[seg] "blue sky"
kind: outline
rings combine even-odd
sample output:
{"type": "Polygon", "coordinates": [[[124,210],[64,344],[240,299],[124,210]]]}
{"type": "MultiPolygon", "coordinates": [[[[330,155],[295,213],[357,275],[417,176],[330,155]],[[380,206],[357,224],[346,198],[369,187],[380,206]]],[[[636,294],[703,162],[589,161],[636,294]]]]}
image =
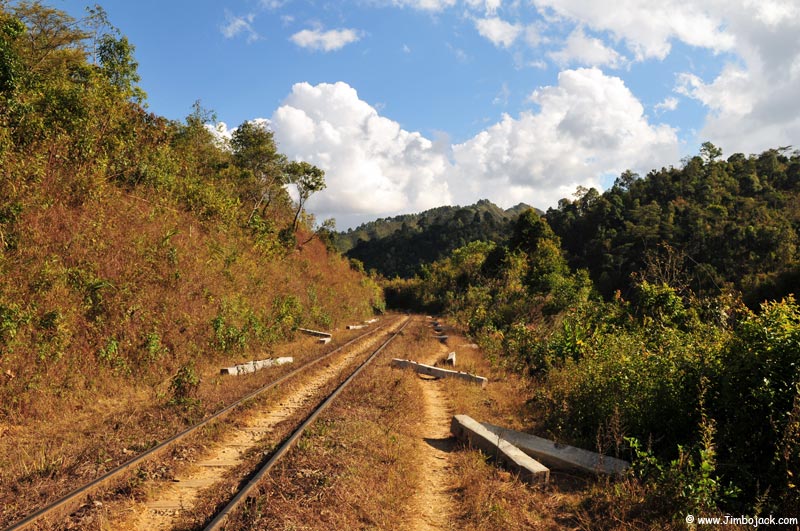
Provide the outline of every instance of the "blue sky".
{"type": "MultiPolygon", "coordinates": [[[[373,218],[449,204],[468,204],[485,197],[507,207],[522,201],[544,209],[583,186],[605,187],[625,168],[644,173],[655,167],[678,165],[683,156],[697,153],[699,144],[709,139],[729,154],[797,144],[800,127],[800,7],[796,0],[619,0],[612,3],[593,0],[363,0],[348,2],[273,0],[113,1],[101,2],[111,21],[133,42],[150,110],[176,120],[187,116],[195,99],[216,112],[222,137],[245,120],[262,118],[274,130],[280,149],[292,158],[307,160],[325,169],[329,188],[311,200],[308,207],[320,217],[336,217],[340,229],[373,218]]],[[[53,5],[81,18],[86,3],[73,0],[53,0],[53,5]]]]}

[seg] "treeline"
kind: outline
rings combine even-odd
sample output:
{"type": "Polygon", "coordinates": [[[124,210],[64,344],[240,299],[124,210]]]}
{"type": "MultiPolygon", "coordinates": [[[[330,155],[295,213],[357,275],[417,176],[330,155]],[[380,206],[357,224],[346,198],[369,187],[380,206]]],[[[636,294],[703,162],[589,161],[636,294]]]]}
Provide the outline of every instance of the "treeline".
{"type": "Polygon", "coordinates": [[[388,304],[450,314],[463,324],[497,363],[531,376],[530,428],[563,441],[634,460],[634,480],[596,493],[592,502],[626,513],[614,516],[681,525],[686,514],[712,514],[718,510],[752,514],[800,514],[800,496],[795,479],[800,473],[800,308],[793,297],[797,285],[790,280],[797,271],[797,155],[775,149],[751,158],[735,155],[722,162],[715,147],[705,144],[701,156],[690,159],[684,168],[658,171],[640,179],[627,172],[605,194],[583,190],[575,201],[565,200],[543,218],[531,210],[520,216],[507,243],[474,242],[425,268],[413,279],[396,279],[385,284],[388,304]],[[768,292],[781,297],[758,304],[755,297],[768,292]]]}
{"type": "Polygon", "coordinates": [[[366,270],[373,270],[387,278],[401,277],[409,278],[418,272],[420,266],[431,263],[447,255],[454,250],[474,241],[504,242],[510,235],[513,223],[520,213],[532,207],[522,203],[505,211],[487,200],[480,200],[476,204],[463,207],[444,206],[418,213],[379,219],[336,234],[335,243],[337,249],[348,257],[361,263],[366,270]]]}
{"type": "Polygon", "coordinates": [[[101,7],[94,7],[80,21],[39,2],[0,3],[0,380],[0,416],[20,419],[52,414],[49,400],[59,396],[63,406],[127,386],[146,385],[177,400],[189,396],[185,383],[197,381],[195,372],[217,358],[257,356],[292,335],[299,324],[328,327],[382,308],[382,295],[374,282],[350,268],[346,260],[326,250],[327,225],[318,228],[302,207],[309,196],[325,187],[323,171],[307,163],[287,160],[278,150],[271,132],[253,123],[243,123],[227,143],[208,129],[213,116],[198,103],[185,121],[171,121],[147,111],[134,56],[134,46],[111,25],[101,7]],[[299,201],[292,201],[285,187],[296,187],[299,201]]]}
{"type": "Polygon", "coordinates": [[[588,270],[598,290],[608,299],[617,289],[624,295],[630,294],[638,275],[655,261],[672,261],[672,268],[660,279],[681,290],[691,289],[694,293],[717,293],[726,288],[734,288],[742,292],[749,305],[756,307],[763,299],[776,299],[795,291],[800,282],[800,264],[798,252],[798,232],[800,228],[800,155],[789,148],[770,149],[758,155],[735,154],[723,160],[721,150],[706,142],[698,156],[689,158],[683,167],[655,170],[642,179],[630,172],[623,173],[607,191],[580,190],[575,200],[562,199],[557,208],[547,210],[547,221],[561,240],[571,266],[588,270]]]}

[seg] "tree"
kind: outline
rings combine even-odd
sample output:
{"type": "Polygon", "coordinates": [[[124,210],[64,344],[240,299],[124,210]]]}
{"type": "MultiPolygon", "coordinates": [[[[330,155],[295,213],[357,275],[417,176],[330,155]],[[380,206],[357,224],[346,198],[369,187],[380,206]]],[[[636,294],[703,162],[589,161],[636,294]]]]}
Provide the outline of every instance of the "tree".
{"type": "Polygon", "coordinates": [[[287,164],[285,168],[287,183],[295,186],[298,193],[298,204],[292,225],[292,231],[296,231],[300,214],[309,197],[314,193],[323,190],[326,186],[324,179],[324,171],[309,163],[302,161],[294,161],[287,164]]]}
{"type": "Polygon", "coordinates": [[[273,132],[257,122],[248,121],[241,124],[232,134],[231,143],[234,162],[237,166],[249,172],[255,181],[255,188],[250,195],[254,205],[249,218],[251,220],[260,207],[264,217],[276,192],[280,191],[285,183],[284,175],[280,168],[285,162],[285,157],[278,153],[274,139],[273,132]]]}
{"type": "Polygon", "coordinates": [[[18,19],[14,17],[3,17],[0,13],[0,93],[14,89],[16,85],[18,76],[20,72],[20,62],[13,45],[17,38],[25,32],[25,25],[18,19]]]}
{"type": "Polygon", "coordinates": [[[722,149],[717,147],[712,143],[706,140],[701,146],[700,153],[705,162],[709,163],[722,156],[722,149]]]}
{"type": "Polygon", "coordinates": [[[135,47],[128,41],[127,37],[116,38],[112,35],[106,34],[101,37],[97,52],[101,70],[111,84],[127,98],[131,98],[140,104],[146,97],[145,92],[135,84],[141,80],[137,70],[139,65],[134,59],[133,54],[135,47]]]}

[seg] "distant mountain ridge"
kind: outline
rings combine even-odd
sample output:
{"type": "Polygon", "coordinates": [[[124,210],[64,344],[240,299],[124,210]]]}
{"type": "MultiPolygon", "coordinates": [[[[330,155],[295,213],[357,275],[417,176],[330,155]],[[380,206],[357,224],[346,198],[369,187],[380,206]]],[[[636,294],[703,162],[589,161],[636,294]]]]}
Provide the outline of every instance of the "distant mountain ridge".
{"type": "Polygon", "coordinates": [[[484,198],[471,206],[444,206],[417,213],[378,219],[335,234],[335,244],[337,249],[348,257],[361,261],[366,269],[374,269],[388,278],[398,276],[406,278],[413,276],[422,264],[428,264],[448,255],[451,251],[468,243],[479,240],[501,242],[508,238],[513,223],[521,213],[534,207],[521,203],[508,209],[503,209],[484,198]]]}

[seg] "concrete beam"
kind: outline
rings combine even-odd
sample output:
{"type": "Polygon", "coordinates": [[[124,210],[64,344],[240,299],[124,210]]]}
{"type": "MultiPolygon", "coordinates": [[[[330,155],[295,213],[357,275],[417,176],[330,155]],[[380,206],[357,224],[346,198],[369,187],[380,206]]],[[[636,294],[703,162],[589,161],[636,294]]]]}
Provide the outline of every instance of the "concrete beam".
{"type": "Polygon", "coordinates": [[[288,363],[293,363],[293,357],[281,357],[274,359],[269,359],[253,361],[221,369],[219,374],[226,375],[239,375],[256,372],[258,370],[274,366],[277,366],[288,363]]]}
{"type": "Polygon", "coordinates": [[[304,333],[315,336],[320,337],[333,337],[330,333],[313,330],[304,328],[298,328],[297,330],[304,333]]]}
{"type": "Polygon", "coordinates": [[[437,336],[433,336],[433,337],[443,343],[446,343],[448,338],[448,336],[446,335],[435,335],[437,336]]]}
{"type": "Polygon", "coordinates": [[[586,472],[608,474],[620,474],[630,467],[630,463],[623,460],[555,442],[529,434],[512,430],[487,423],[481,423],[485,428],[496,435],[510,442],[529,455],[553,468],[580,470],[586,472]]]}
{"type": "Polygon", "coordinates": [[[502,464],[513,472],[518,474],[521,480],[530,484],[546,484],[549,480],[549,469],[526,454],[509,442],[489,431],[478,422],[466,415],[454,415],[451,424],[451,432],[458,439],[466,442],[502,464]]]}
{"type": "Polygon", "coordinates": [[[330,342],[333,339],[330,337],[322,337],[318,339],[318,343],[326,344],[330,342]]]}
{"type": "Polygon", "coordinates": [[[379,319],[377,318],[371,318],[373,319],[366,320],[365,323],[368,324],[372,324],[379,321],[379,319]]]}
{"type": "Polygon", "coordinates": [[[445,359],[445,364],[448,364],[454,366],[456,365],[456,355],[455,351],[448,353],[446,360],[445,359]]]}
{"type": "Polygon", "coordinates": [[[487,385],[488,379],[484,377],[470,374],[469,373],[450,370],[422,364],[411,360],[405,360],[394,358],[391,362],[391,366],[397,368],[410,368],[421,374],[425,374],[439,378],[455,378],[478,384],[483,388],[487,385]]]}
{"type": "Polygon", "coordinates": [[[346,329],[350,330],[354,330],[366,328],[368,326],[366,325],[348,325],[347,324],[346,329]]]}

